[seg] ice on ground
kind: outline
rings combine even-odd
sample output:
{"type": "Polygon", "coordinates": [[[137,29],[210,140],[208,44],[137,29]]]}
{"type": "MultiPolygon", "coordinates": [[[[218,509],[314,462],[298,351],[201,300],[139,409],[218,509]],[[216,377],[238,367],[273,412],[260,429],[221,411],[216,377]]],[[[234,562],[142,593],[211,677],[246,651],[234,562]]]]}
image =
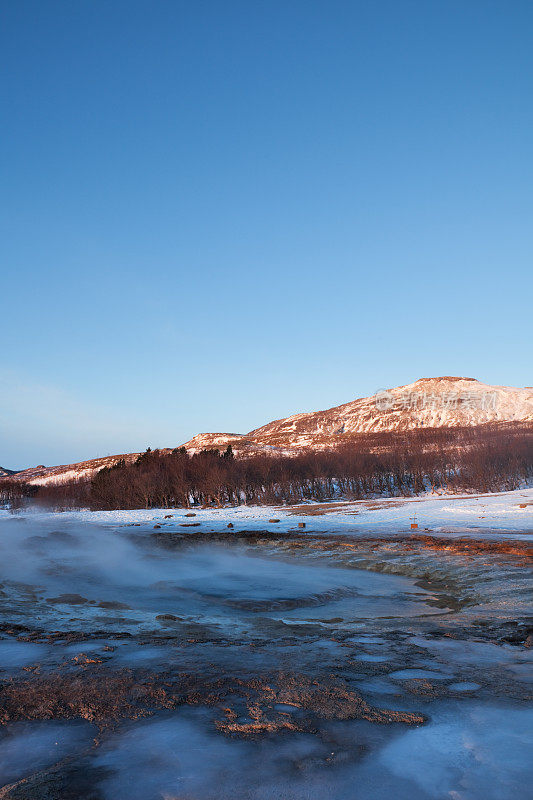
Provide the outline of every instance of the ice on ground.
{"type": "Polygon", "coordinates": [[[470,692],[479,690],[481,688],[480,685],[474,682],[459,682],[450,684],[448,688],[452,691],[459,692],[470,692]]]}
{"type": "Polygon", "coordinates": [[[388,681],[388,680],[380,678],[370,678],[357,683],[357,685],[363,692],[369,692],[373,694],[394,694],[398,693],[399,689],[397,685],[388,681]]]}
{"type": "Polygon", "coordinates": [[[448,704],[435,714],[430,724],[407,732],[386,747],[379,757],[382,766],[395,775],[408,780],[421,789],[431,798],[461,800],[514,800],[530,796],[533,783],[533,761],[531,757],[533,742],[533,709],[475,704],[462,705],[448,704]]]}
{"type": "Polygon", "coordinates": [[[0,673],[4,670],[8,670],[29,665],[43,658],[48,653],[48,648],[40,644],[8,640],[0,640],[0,673]]]}
{"type": "Polygon", "coordinates": [[[437,672],[432,670],[418,669],[407,669],[399,670],[389,673],[388,677],[394,679],[400,680],[421,679],[425,679],[429,681],[437,681],[448,680],[453,677],[453,673],[449,673],[437,672]]]}
{"type": "Polygon", "coordinates": [[[444,639],[430,639],[425,637],[415,636],[410,639],[411,643],[430,652],[433,657],[445,664],[453,664],[475,668],[502,667],[513,670],[522,666],[533,675],[533,650],[521,648],[510,645],[471,641],[444,639]]]}
{"type": "Polygon", "coordinates": [[[90,744],[93,733],[92,726],[86,723],[37,722],[33,723],[17,722],[5,727],[0,738],[0,787],[16,781],[29,773],[33,773],[50,766],[79,750],[82,746],[90,744]]]}
{"type": "Polygon", "coordinates": [[[323,742],[313,741],[310,736],[298,734],[283,739],[246,742],[217,738],[205,728],[206,714],[199,711],[171,715],[168,719],[143,723],[110,741],[96,760],[96,764],[110,771],[100,787],[106,800],[154,800],[160,798],[198,797],[204,800],[243,797],[253,800],[301,800],[324,797],[334,800],[351,800],[355,796],[361,800],[445,800],[526,800],[530,795],[533,767],[530,754],[533,743],[533,711],[512,706],[482,705],[478,703],[449,701],[441,703],[428,724],[407,731],[371,727],[368,723],[348,722],[334,726],[323,742]]]}
{"type": "Polygon", "coordinates": [[[205,732],[197,721],[203,718],[196,713],[173,715],[169,719],[138,725],[110,742],[96,759],[97,766],[105,767],[111,774],[102,784],[101,789],[105,800],[150,800],[157,798],[176,798],[187,795],[202,797],[216,797],[217,785],[238,787],[243,769],[241,760],[246,761],[247,746],[237,742],[226,741],[215,735],[205,732]]]}
{"type": "Polygon", "coordinates": [[[364,653],[358,655],[358,660],[360,661],[373,662],[377,663],[381,662],[385,662],[390,659],[388,655],[370,654],[364,653]]]}

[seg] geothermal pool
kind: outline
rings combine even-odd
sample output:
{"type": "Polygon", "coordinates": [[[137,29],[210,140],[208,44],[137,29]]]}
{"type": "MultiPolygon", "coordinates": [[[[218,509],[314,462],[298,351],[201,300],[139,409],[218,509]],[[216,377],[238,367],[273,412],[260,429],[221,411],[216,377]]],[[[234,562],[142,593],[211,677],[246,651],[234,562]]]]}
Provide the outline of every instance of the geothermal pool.
{"type": "Polygon", "coordinates": [[[0,518],[0,787],[0,798],[82,798],[96,800],[206,798],[339,798],[427,800],[433,798],[519,800],[530,796],[533,774],[532,652],[527,630],[531,584],[529,539],[492,536],[470,546],[401,536],[393,530],[371,537],[354,533],[243,531],[202,533],[170,523],[158,530],[144,519],[137,525],[93,522],[85,516],[24,513],[0,518]]]}

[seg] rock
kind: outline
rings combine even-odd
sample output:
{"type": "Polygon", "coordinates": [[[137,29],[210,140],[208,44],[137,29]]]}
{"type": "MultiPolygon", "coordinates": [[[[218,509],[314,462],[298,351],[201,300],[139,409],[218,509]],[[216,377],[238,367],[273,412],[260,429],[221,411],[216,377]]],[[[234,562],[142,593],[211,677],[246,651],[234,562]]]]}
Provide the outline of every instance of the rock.
{"type": "Polygon", "coordinates": [[[123,610],[130,610],[131,606],[121,602],[115,601],[100,601],[97,606],[104,609],[123,610]]]}
{"type": "Polygon", "coordinates": [[[52,604],[79,605],[85,604],[89,602],[88,599],[78,594],[63,594],[58,597],[46,598],[46,602],[52,604]]]}

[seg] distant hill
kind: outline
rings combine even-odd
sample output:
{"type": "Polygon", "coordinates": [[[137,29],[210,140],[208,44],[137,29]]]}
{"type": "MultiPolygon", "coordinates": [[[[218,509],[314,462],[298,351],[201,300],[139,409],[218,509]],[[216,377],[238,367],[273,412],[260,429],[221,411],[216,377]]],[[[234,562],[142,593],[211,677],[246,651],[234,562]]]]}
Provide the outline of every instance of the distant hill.
{"type": "MultiPolygon", "coordinates": [[[[200,433],[183,445],[191,453],[206,449],[224,449],[230,444],[237,456],[244,456],[258,453],[292,455],[307,450],[322,450],[348,443],[356,434],[402,431],[424,428],[446,428],[480,426],[492,423],[533,422],[533,387],[521,388],[488,385],[472,378],[444,376],[435,378],[422,378],[411,384],[381,391],[372,396],[358,399],[327,410],[296,414],[267,424],[246,434],[228,433],[200,433]]],[[[129,453],[53,467],[40,466],[16,472],[4,469],[0,471],[0,477],[14,475],[16,479],[39,485],[64,482],[90,476],[103,467],[111,466],[121,459],[132,462],[139,453],[129,453]]]]}
{"type": "Polygon", "coordinates": [[[34,485],[45,485],[51,483],[62,483],[90,476],[104,467],[108,467],[112,466],[122,459],[131,462],[137,458],[140,453],[132,453],[128,454],[113,455],[71,464],[46,467],[41,465],[23,470],[11,474],[14,478],[34,485]]]}
{"type": "Polygon", "coordinates": [[[290,453],[304,449],[326,449],[340,444],[352,434],[408,430],[419,428],[462,427],[498,422],[533,421],[533,389],[488,385],[475,379],[445,376],[436,378],[423,378],[411,384],[381,391],[370,397],[361,398],[327,410],[297,414],[271,422],[244,435],[215,433],[199,434],[183,445],[192,452],[212,447],[222,448],[230,444],[235,451],[264,452],[272,451],[290,453]]]}

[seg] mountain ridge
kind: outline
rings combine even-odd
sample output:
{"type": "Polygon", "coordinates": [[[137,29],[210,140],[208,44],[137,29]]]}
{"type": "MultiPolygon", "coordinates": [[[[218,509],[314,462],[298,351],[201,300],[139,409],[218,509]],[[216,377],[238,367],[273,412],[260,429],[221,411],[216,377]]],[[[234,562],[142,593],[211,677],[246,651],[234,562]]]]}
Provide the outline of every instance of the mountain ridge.
{"type": "MultiPolygon", "coordinates": [[[[362,434],[412,430],[418,428],[469,427],[494,423],[517,422],[533,422],[533,389],[485,384],[475,378],[448,376],[421,378],[412,383],[377,392],[369,397],[359,398],[325,410],[299,413],[272,421],[245,434],[218,432],[199,433],[182,445],[192,454],[205,449],[226,449],[229,444],[238,456],[261,454],[293,455],[306,450],[322,450],[349,443],[352,436],[362,434]]],[[[72,464],[49,467],[39,466],[16,472],[5,469],[2,479],[11,478],[39,485],[64,482],[90,476],[102,468],[111,466],[122,459],[132,462],[140,453],[129,453],[88,460],[72,464]]],[[[164,448],[168,453],[173,448],[164,448]]]]}
{"type": "Polygon", "coordinates": [[[509,421],[533,421],[533,389],[490,385],[473,378],[447,376],[432,378],[421,378],[414,383],[376,392],[373,396],[360,398],[322,411],[299,413],[273,421],[242,435],[214,433],[200,433],[183,445],[192,452],[214,446],[225,446],[252,451],[256,449],[274,449],[285,452],[307,448],[323,449],[334,446],[342,436],[350,434],[405,430],[423,427],[458,427],[509,421]]]}

